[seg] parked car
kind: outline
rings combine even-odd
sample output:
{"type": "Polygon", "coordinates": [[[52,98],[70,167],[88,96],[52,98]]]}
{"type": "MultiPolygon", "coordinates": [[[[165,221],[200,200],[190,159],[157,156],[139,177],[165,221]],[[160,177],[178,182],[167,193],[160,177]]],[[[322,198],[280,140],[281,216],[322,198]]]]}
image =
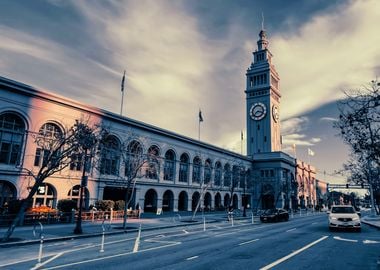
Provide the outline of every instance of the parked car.
{"type": "Polygon", "coordinates": [[[281,209],[269,209],[264,211],[260,216],[260,218],[261,222],[269,222],[288,221],[289,219],[289,214],[285,209],[281,209]]]}
{"type": "Polygon", "coordinates": [[[361,231],[361,224],[360,217],[353,206],[349,205],[334,205],[336,206],[332,206],[331,211],[327,212],[329,215],[328,224],[330,231],[337,229],[353,229],[351,230],[361,231]]]}

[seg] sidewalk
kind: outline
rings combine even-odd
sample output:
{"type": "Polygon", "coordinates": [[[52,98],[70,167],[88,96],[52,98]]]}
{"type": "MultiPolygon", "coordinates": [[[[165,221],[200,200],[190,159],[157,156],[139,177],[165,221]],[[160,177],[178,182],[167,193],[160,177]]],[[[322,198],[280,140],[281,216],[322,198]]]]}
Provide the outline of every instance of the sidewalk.
{"type": "Polygon", "coordinates": [[[379,229],[380,229],[380,216],[376,215],[378,216],[367,215],[369,216],[366,216],[361,219],[362,223],[375,227],[379,229]]]}
{"type": "MultiPolygon", "coordinates": [[[[190,218],[190,216],[179,216],[181,215],[165,216],[148,215],[139,219],[135,218],[128,218],[126,230],[123,229],[123,220],[117,220],[111,221],[107,220],[103,222],[99,221],[92,222],[88,221],[82,222],[82,227],[83,233],[78,235],[73,233],[76,223],[43,225],[43,232],[44,242],[49,242],[66,240],[76,238],[84,238],[96,236],[100,236],[103,232],[103,226],[105,230],[105,234],[119,234],[138,231],[140,224],[143,231],[152,230],[160,228],[167,228],[181,226],[188,226],[201,224],[204,220],[198,215],[197,215],[194,222],[187,222],[190,218]]],[[[1,242],[1,239],[8,228],[4,227],[0,228],[0,248],[39,243],[40,241],[41,226],[38,224],[35,226],[30,226],[16,227],[16,228],[11,237],[9,242],[1,242]]],[[[221,218],[226,218],[219,215],[205,215],[207,224],[215,221],[221,218]]]]}

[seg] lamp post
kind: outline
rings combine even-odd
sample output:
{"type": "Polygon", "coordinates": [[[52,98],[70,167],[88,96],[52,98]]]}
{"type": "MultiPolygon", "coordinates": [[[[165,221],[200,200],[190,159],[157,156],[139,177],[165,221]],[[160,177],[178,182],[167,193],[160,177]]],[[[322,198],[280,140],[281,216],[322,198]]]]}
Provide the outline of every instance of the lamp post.
{"type": "Polygon", "coordinates": [[[76,226],[74,230],[74,234],[82,234],[83,232],[81,225],[82,223],[82,216],[83,200],[85,187],[87,186],[87,181],[88,177],[86,176],[87,156],[87,148],[85,148],[84,151],[84,158],[82,174],[80,189],[80,194],[78,216],[76,223],[76,226]]]}
{"type": "Polygon", "coordinates": [[[246,195],[246,186],[247,184],[246,173],[244,170],[243,174],[244,172],[244,182],[243,197],[242,196],[243,204],[243,217],[246,217],[246,206],[247,202],[246,195]]]}

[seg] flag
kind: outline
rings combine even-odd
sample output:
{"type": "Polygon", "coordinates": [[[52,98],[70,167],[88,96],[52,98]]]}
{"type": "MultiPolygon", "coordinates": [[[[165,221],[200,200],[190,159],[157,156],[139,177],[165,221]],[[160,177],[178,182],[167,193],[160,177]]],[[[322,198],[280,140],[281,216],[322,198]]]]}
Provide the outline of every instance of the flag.
{"type": "Polygon", "coordinates": [[[308,149],[308,155],[310,156],[314,156],[315,155],[314,151],[312,151],[309,147],[308,149]]]}
{"type": "Polygon", "coordinates": [[[124,90],[125,76],[126,72],[124,69],[124,74],[122,78],[121,87],[121,92],[125,91],[124,90]]]}
{"type": "Polygon", "coordinates": [[[199,122],[203,122],[204,120],[203,119],[201,110],[199,110],[199,122]]]}
{"type": "Polygon", "coordinates": [[[241,131],[241,140],[243,140],[243,131],[241,131]]]}

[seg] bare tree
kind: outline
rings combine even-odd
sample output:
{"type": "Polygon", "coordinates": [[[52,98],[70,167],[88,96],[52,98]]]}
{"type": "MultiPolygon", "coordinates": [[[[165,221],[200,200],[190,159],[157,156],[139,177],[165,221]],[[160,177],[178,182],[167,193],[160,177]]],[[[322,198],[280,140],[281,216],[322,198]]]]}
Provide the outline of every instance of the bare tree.
{"type": "MultiPolygon", "coordinates": [[[[346,97],[337,104],[340,112],[339,120],[335,123],[335,127],[340,130],[340,135],[345,143],[350,147],[351,152],[350,159],[345,166],[351,173],[350,181],[358,183],[366,182],[374,189],[374,193],[377,194],[380,192],[380,182],[379,178],[380,166],[380,84],[377,80],[371,82],[371,84],[358,89],[345,91],[346,97]]],[[[375,210],[379,213],[378,209],[375,210]]]]}
{"type": "Polygon", "coordinates": [[[36,145],[37,145],[36,158],[41,159],[40,166],[37,171],[29,168],[23,168],[21,169],[34,179],[34,183],[29,192],[28,196],[24,199],[23,199],[18,213],[13,220],[3,237],[2,241],[8,241],[10,237],[13,233],[16,227],[20,222],[33,197],[39,188],[47,178],[67,168],[73,162],[73,157],[77,158],[78,153],[81,153],[84,148],[82,144],[84,140],[87,136],[91,136],[96,128],[91,128],[82,120],[77,120],[74,125],[63,132],[54,132],[48,128],[42,127],[38,133],[28,132],[27,135],[31,137],[36,145]]]}
{"type": "Polygon", "coordinates": [[[194,164],[194,170],[197,171],[195,177],[193,180],[199,181],[199,190],[200,196],[196,206],[193,212],[193,214],[191,220],[194,220],[197,212],[202,207],[202,214],[204,210],[204,205],[202,206],[202,202],[204,202],[204,198],[206,193],[208,189],[211,185],[211,164],[209,160],[205,160],[204,165],[202,165],[202,161],[201,154],[199,154],[199,165],[196,161],[194,164]],[[203,175],[202,173],[203,170],[203,175]]]}
{"type": "MultiPolygon", "coordinates": [[[[117,171],[115,177],[118,184],[123,186],[126,190],[124,200],[123,228],[126,229],[128,215],[127,214],[128,208],[133,198],[134,191],[137,180],[147,176],[155,174],[158,178],[160,166],[159,158],[153,150],[148,150],[147,153],[144,153],[142,140],[143,142],[146,138],[142,138],[131,132],[124,133],[124,141],[119,145],[115,146],[110,138],[110,132],[105,132],[99,146],[98,160],[96,168],[101,173],[106,173],[106,166],[107,160],[120,160],[123,164],[124,171],[119,172],[117,168],[113,168],[117,171]]],[[[109,128],[105,128],[104,129],[109,130],[109,128]]]]}

